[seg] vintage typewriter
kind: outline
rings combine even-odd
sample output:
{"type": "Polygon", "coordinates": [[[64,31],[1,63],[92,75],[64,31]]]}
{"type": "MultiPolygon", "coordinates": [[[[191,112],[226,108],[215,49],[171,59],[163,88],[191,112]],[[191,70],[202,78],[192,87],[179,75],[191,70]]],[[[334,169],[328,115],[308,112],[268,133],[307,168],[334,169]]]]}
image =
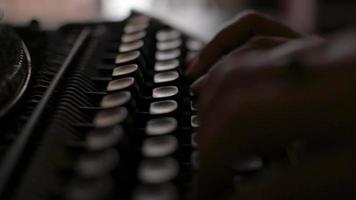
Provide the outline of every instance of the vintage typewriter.
{"type": "MultiPolygon", "coordinates": [[[[183,76],[185,63],[197,54],[204,44],[157,19],[138,13],[134,13],[122,22],[82,24],[68,24],[56,31],[41,31],[36,21],[25,27],[2,27],[0,36],[2,45],[1,59],[7,62],[1,67],[0,94],[1,109],[0,118],[0,190],[1,200],[40,200],[44,199],[73,200],[109,200],[114,199],[153,200],[171,200],[186,199],[192,187],[192,178],[199,166],[199,155],[196,150],[195,131],[199,126],[196,98],[189,90],[190,82],[183,76]]],[[[262,164],[261,160],[256,159],[239,168],[248,172],[260,169],[262,164]]]]}

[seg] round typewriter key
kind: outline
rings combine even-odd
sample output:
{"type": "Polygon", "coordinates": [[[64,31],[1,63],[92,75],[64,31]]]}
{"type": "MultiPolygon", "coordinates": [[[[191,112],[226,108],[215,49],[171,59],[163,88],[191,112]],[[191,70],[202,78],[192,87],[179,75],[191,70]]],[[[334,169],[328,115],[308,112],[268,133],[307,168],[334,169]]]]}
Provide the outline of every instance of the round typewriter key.
{"type": "Polygon", "coordinates": [[[108,109],[98,112],[96,115],[94,119],[94,125],[97,127],[107,127],[116,125],[121,123],[126,120],[128,116],[128,112],[126,108],[124,107],[119,107],[117,108],[108,109]]]}
{"type": "Polygon", "coordinates": [[[136,41],[128,43],[122,43],[119,47],[119,52],[127,52],[140,49],[140,48],[144,46],[144,42],[141,40],[137,41],[136,41]]]}
{"type": "Polygon", "coordinates": [[[154,83],[165,83],[174,81],[178,80],[179,76],[179,73],[175,71],[166,71],[168,72],[163,72],[155,74],[153,78],[154,79],[154,83]]]}
{"type": "Polygon", "coordinates": [[[199,116],[198,115],[195,115],[191,116],[191,127],[196,128],[200,127],[199,126],[199,116]]]}
{"type": "Polygon", "coordinates": [[[113,79],[121,78],[131,76],[129,77],[133,77],[138,85],[140,86],[144,85],[144,81],[143,76],[140,70],[139,69],[138,65],[134,64],[130,64],[126,65],[120,66],[114,68],[112,73],[113,79]]]}
{"type": "Polygon", "coordinates": [[[158,61],[156,62],[154,67],[155,71],[165,71],[174,69],[178,68],[179,64],[179,60],[175,59],[171,60],[163,61],[158,61]]]}
{"type": "Polygon", "coordinates": [[[86,137],[86,141],[85,142],[88,149],[93,151],[94,150],[103,150],[117,145],[122,139],[124,134],[123,130],[121,126],[117,125],[117,126],[110,127],[91,130],[86,137]]]}
{"type": "Polygon", "coordinates": [[[127,75],[137,71],[138,69],[138,65],[134,64],[130,64],[126,65],[120,66],[114,68],[113,71],[112,76],[114,76],[114,77],[127,75]]]}
{"type": "Polygon", "coordinates": [[[125,33],[133,33],[141,31],[143,31],[148,27],[148,23],[129,23],[125,25],[124,30],[125,33]]]}
{"type": "Polygon", "coordinates": [[[171,133],[177,129],[178,123],[176,119],[171,117],[164,117],[162,118],[158,118],[149,120],[147,123],[145,130],[146,134],[149,135],[153,136],[156,135],[163,135],[171,133]]]}
{"type": "Polygon", "coordinates": [[[153,115],[166,114],[171,113],[177,110],[178,106],[177,102],[173,100],[164,100],[166,101],[162,101],[154,102],[150,104],[149,113],[153,115]]]}
{"type": "Polygon", "coordinates": [[[156,48],[160,51],[164,51],[178,48],[181,46],[182,42],[182,40],[180,39],[175,39],[177,40],[163,41],[159,42],[156,44],[156,48]]]}
{"type": "Polygon", "coordinates": [[[124,43],[129,43],[141,40],[146,36],[146,32],[145,31],[142,31],[138,32],[129,34],[125,34],[122,36],[121,41],[124,43]]]}
{"type": "Polygon", "coordinates": [[[159,41],[167,41],[177,39],[181,36],[181,33],[175,30],[169,29],[165,30],[162,30],[158,31],[156,35],[156,39],[159,41]]]}
{"type": "Polygon", "coordinates": [[[131,51],[133,52],[122,53],[116,56],[115,63],[116,64],[121,64],[129,62],[134,60],[140,57],[140,55],[141,55],[139,51],[131,51]]]}
{"type": "Polygon", "coordinates": [[[83,155],[79,157],[79,160],[77,164],[77,170],[79,174],[85,177],[97,177],[108,173],[116,167],[119,161],[119,156],[118,152],[114,149],[110,149],[103,152],[89,153],[83,155]]]}
{"type": "Polygon", "coordinates": [[[111,194],[113,190],[114,181],[109,177],[106,176],[94,179],[83,179],[77,178],[71,181],[67,192],[66,199],[71,200],[94,200],[107,199],[111,194]]]}
{"type": "Polygon", "coordinates": [[[164,135],[166,136],[161,136],[148,138],[144,140],[142,148],[142,152],[145,157],[161,157],[170,155],[177,151],[178,147],[178,143],[177,139],[173,136],[169,135],[164,135]]]}
{"type": "Polygon", "coordinates": [[[193,111],[197,111],[198,109],[197,100],[192,100],[190,103],[191,110],[193,111]]]}
{"type": "Polygon", "coordinates": [[[193,134],[192,132],[191,140],[191,144],[193,148],[197,148],[198,146],[197,139],[196,141],[197,137],[197,133],[195,131],[193,134]]]}
{"type": "Polygon", "coordinates": [[[181,54],[181,51],[178,49],[172,49],[174,50],[161,51],[157,51],[155,57],[157,61],[164,61],[178,58],[181,54]]]}
{"type": "Polygon", "coordinates": [[[110,108],[122,106],[128,103],[132,98],[131,93],[127,91],[119,91],[111,94],[105,95],[102,99],[100,105],[100,107],[105,108],[110,108]]]}
{"type": "Polygon", "coordinates": [[[262,158],[258,156],[251,156],[247,158],[242,160],[235,163],[232,169],[233,169],[234,172],[241,173],[252,172],[257,171],[262,169],[264,165],[262,158]]]}
{"type": "Polygon", "coordinates": [[[192,39],[188,39],[186,42],[186,46],[189,51],[199,51],[204,47],[204,43],[200,41],[192,39]]]}
{"type": "Polygon", "coordinates": [[[153,89],[152,93],[152,97],[155,98],[161,98],[172,97],[178,94],[178,87],[174,86],[161,86],[163,87],[158,87],[153,89]]]}
{"type": "Polygon", "coordinates": [[[122,90],[134,89],[138,89],[134,78],[132,77],[126,77],[128,78],[123,78],[115,80],[113,80],[108,83],[107,90],[109,92],[117,91],[122,90]]]}
{"type": "Polygon", "coordinates": [[[151,159],[142,161],[139,167],[138,172],[138,176],[140,180],[144,183],[151,184],[155,184],[164,183],[172,180],[176,178],[178,174],[179,168],[177,161],[172,158],[161,158],[159,159],[151,159]]]}
{"type": "Polygon", "coordinates": [[[154,185],[143,185],[136,189],[133,196],[133,200],[178,200],[177,193],[177,189],[172,184],[164,183],[166,184],[154,185]]]}

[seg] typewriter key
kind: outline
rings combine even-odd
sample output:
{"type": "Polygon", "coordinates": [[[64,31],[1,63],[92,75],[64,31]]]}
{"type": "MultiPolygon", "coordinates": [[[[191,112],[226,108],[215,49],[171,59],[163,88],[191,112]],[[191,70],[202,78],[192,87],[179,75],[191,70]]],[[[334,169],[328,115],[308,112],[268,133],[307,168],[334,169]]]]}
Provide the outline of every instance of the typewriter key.
{"type": "Polygon", "coordinates": [[[196,141],[197,137],[197,133],[195,131],[193,134],[192,132],[191,140],[191,144],[193,148],[197,148],[198,146],[197,139],[196,141]]]}
{"type": "Polygon", "coordinates": [[[195,115],[191,116],[191,127],[196,128],[200,127],[199,126],[199,116],[195,115]]]}
{"type": "Polygon", "coordinates": [[[156,35],[156,39],[159,41],[166,41],[178,39],[181,35],[181,33],[175,30],[169,29],[165,29],[167,30],[162,30],[158,31],[156,35]]]}
{"type": "Polygon", "coordinates": [[[179,73],[175,71],[166,71],[168,72],[163,72],[155,74],[153,78],[154,79],[154,83],[163,83],[172,82],[178,80],[179,76],[179,73]]]}
{"type": "Polygon", "coordinates": [[[120,107],[116,108],[113,108],[104,110],[97,113],[93,121],[95,126],[100,128],[112,126],[117,125],[125,121],[128,117],[128,112],[126,108],[124,107],[120,107]]]}
{"type": "Polygon", "coordinates": [[[177,139],[173,136],[169,135],[164,135],[166,136],[153,137],[145,139],[142,146],[142,152],[145,157],[161,157],[170,155],[176,152],[178,148],[178,143],[177,139]]]}
{"type": "Polygon", "coordinates": [[[168,134],[173,132],[177,129],[178,123],[176,119],[171,117],[165,117],[161,118],[158,118],[149,120],[147,123],[145,130],[146,134],[149,135],[153,136],[156,135],[161,135],[168,134]]]}
{"type": "Polygon", "coordinates": [[[125,77],[127,78],[116,79],[118,80],[113,80],[108,83],[107,90],[109,92],[111,92],[123,90],[127,90],[131,91],[136,92],[138,91],[138,87],[134,78],[132,77],[125,77]]]}
{"type": "Polygon", "coordinates": [[[136,189],[133,196],[133,200],[176,200],[178,199],[177,195],[177,191],[176,187],[171,184],[165,183],[166,184],[152,185],[142,185],[136,189]]]}
{"type": "Polygon", "coordinates": [[[242,160],[235,163],[232,169],[233,169],[233,171],[237,173],[241,173],[252,172],[257,171],[262,169],[264,165],[262,158],[258,156],[251,156],[247,158],[242,160]]]}
{"type": "Polygon", "coordinates": [[[197,100],[192,100],[190,103],[191,110],[193,111],[197,111],[198,109],[197,100]]]}
{"type": "Polygon", "coordinates": [[[146,32],[145,31],[141,31],[139,32],[128,34],[123,34],[122,39],[121,37],[121,42],[125,43],[129,43],[134,42],[140,40],[141,40],[146,36],[146,32]]]}
{"type": "Polygon", "coordinates": [[[132,33],[138,32],[141,31],[145,31],[143,30],[147,29],[148,25],[148,23],[128,23],[124,28],[124,32],[129,34],[132,33]]]}
{"type": "Polygon", "coordinates": [[[114,149],[110,149],[103,152],[87,153],[79,157],[79,160],[77,164],[77,170],[80,175],[84,177],[97,177],[108,173],[116,167],[119,161],[119,156],[118,152],[114,149]]]}
{"type": "Polygon", "coordinates": [[[178,58],[181,54],[181,51],[178,49],[171,49],[173,50],[161,51],[157,51],[155,57],[157,61],[164,61],[178,58]]]}
{"type": "Polygon", "coordinates": [[[128,103],[132,98],[131,93],[127,91],[119,91],[111,94],[105,95],[102,99],[100,105],[100,107],[105,108],[110,108],[122,106],[128,103]]]}
{"type": "Polygon", "coordinates": [[[166,41],[162,41],[157,43],[156,46],[157,50],[161,51],[165,51],[175,49],[180,47],[182,43],[182,40],[180,39],[175,39],[177,40],[166,41]]]}
{"type": "Polygon", "coordinates": [[[178,68],[179,64],[179,60],[175,59],[171,60],[163,61],[158,61],[156,62],[154,67],[155,71],[163,71],[172,70],[178,68]]]}
{"type": "Polygon", "coordinates": [[[153,89],[152,93],[152,97],[155,98],[161,98],[172,97],[178,94],[178,87],[174,86],[161,86],[163,87],[158,87],[153,89]]]}
{"type": "Polygon", "coordinates": [[[171,113],[177,110],[178,106],[177,102],[173,100],[167,100],[163,101],[160,101],[151,103],[150,106],[149,113],[153,115],[166,114],[171,113]]]}
{"type": "Polygon", "coordinates": [[[136,41],[128,43],[122,43],[119,47],[119,52],[124,53],[122,52],[127,52],[140,49],[141,48],[145,45],[144,44],[143,40],[138,40],[140,41],[136,41]]]}
{"type": "Polygon", "coordinates": [[[114,69],[112,75],[114,80],[115,79],[126,77],[133,77],[137,83],[138,84],[141,86],[145,85],[144,84],[144,81],[143,76],[137,64],[129,64],[127,65],[119,66],[115,68],[114,69]]]}
{"type": "Polygon", "coordinates": [[[124,133],[123,129],[121,126],[117,125],[116,126],[110,127],[105,128],[95,129],[89,132],[86,138],[85,142],[88,149],[92,151],[97,151],[102,150],[116,146],[122,140],[124,133]]]}
{"type": "Polygon", "coordinates": [[[179,168],[178,164],[176,160],[172,158],[160,158],[158,159],[150,159],[142,161],[138,169],[138,176],[140,180],[144,183],[149,184],[154,184],[165,183],[172,180],[176,178],[178,174],[179,168]]]}
{"type": "Polygon", "coordinates": [[[141,54],[140,53],[139,51],[135,51],[131,52],[123,53],[117,55],[115,60],[115,64],[121,64],[126,63],[132,61],[133,61],[138,58],[139,58],[141,54]]]}

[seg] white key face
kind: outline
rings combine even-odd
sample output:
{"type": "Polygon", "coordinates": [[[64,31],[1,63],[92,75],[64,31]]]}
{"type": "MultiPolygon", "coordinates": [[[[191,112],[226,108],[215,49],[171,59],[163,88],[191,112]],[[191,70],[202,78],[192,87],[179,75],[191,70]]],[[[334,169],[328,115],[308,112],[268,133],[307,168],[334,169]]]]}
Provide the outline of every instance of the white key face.
{"type": "Polygon", "coordinates": [[[144,42],[141,40],[137,41],[136,41],[128,43],[122,43],[119,47],[119,52],[127,52],[140,49],[140,48],[144,46],[144,42]]]}
{"type": "Polygon", "coordinates": [[[134,72],[138,70],[138,65],[134,64],[128,64],[130,65],[126,65],[115,67],[113,70],[112,76],[120,76],[129,74],[134,72]]]}
{"type": "Polygon", "coordinates": [[[177,161],[171,158],[162,158],[160,159],[150,159],[142,161],[142,162],[139,167],[138,172],[138,176],[139,178],[143,183],[154,184],[164,183],[172,180],[177,177],[179,169],[179,167],[177,161]]]}
{"type": "Polygon", "coordinates": [[[176,151],[178,147],[178,143],[177,139],[173,136],[169,135],[165,135],[165,136],[154,137],[146,139],[143,143],[142,150],[143,155],[146,157],[161,157],[168,156],[172,154],[176,151]]]}
{"type": "Polygon", "coordinates": [[[178,92],[179,92],[177,87],[175,86],[164,86],[162,87],[154,88],[152,92],[152,97],[155,98],[161,98],[172,97],[178,94],[178,92]]]}
{"type": "Polygon", "coordinates": [[[164,117],[162,118],[152,119],[148,121],[145,129],[147,135],[155,136],[156,135],[163,135],[171,133],[177,129],[178,123],[176,119],[171,117],[164,117]]]}
{"type": "Polygon", "coordinates": [[[139,58],[140,54],[140,52],[138,51],[132,51],[134,52],[122,53],[117,55],[115,60],[115,64],[121,64],[132,61],[138,58],[139,58]]]}
{"type": "Polygon", "coordinates": [[[117,108],[104,110],[97,113],[93,121],[94,125],[97,127],[101,128],[118,125],[119,124],[125,120],[128,116],[128,112],[126,108],[124,107],[119,107],[117,108]]]}
{"type": "Polygon", "coordinates": [[[172,70],[178,68],[179,64],[179,60],[175,59],[171,60],[163,61],[158,61],[156,62],[154,67],[155,71],[165,71],[172,70]]]}
{"type": "Polygon", "coordinates": [[[195,115],[191,116],[191,125],[194,129],[195,128],[199,127],[199,116],[198,115],[195,115]]]}
{"type": "Polygon", "coordinates": [[[133,200],[177,200],[178,198],[177,191],[176,187],[169,183],[164,183],[166,184],[152,185],[143,185],[136,189],[134,193],[133,200]]]}
{"type": "Polygon", "coordinates": [[[113,91],[117,91],[121,90],[126,89],[134,85],[135,83],[135,79],[132,77],[126,77],[128,78],[123,78],[115,80],[113,80],[109,82],[107,87],[107,91],[111,92],[113,91]]]}
{"type": "Polygon", "coordinates": [[[82,155],[79,159],[77,166],[78,173],[86,177],[95,177],[103,174],[108,173],[112,170],[117,166],[119,160],[119,156],[118,152],[114,149],[110,149],[103,152],[97,153],[89,153],[85,155],[82,155]]]}
{"type": "Polygon", "coordinates": [[[179,39],[181,35],[181,33],[175,30],[169,29],[165,29],[167,30],[162,30],[158,31],[156,35],[156,39],[159,41],[167,41],[172,40],[179,39]]]}
{"type": "Polygon", "coordinates": [[[109,148],[110,148],[116,145],[122,140],[123,136],[123,130],[121,126],[115,126],[111,127],[98,129],[95,129],[88,133],[88,134],[86,138],[86,145],[88,149],[93,150],[103,150],[109,148]]]}
{"type": "Polygon", "coordinates": [[[122,42],[125,43],[129,43],[137,41],[142,39],[146,36],[146,32],[145,31],[141,31],[139,32],[128,34],[123,34],[122,38],[121,39],[122,42]]]}
{"type": "Polygon", "coordinates": [[[179,77],[179,73],[175,71],[166,71],[168,72],[163,72],[155,74],[154,77],[154,83],[164,83],[174,81],[178,79],[179,77]]]}
{"type": "Polygon", "coordinates": [[[193,148],[198,148],[197,137],[197,133],[196,132],[192,134],[191,139],[191,144],[193,148]]]}
{"type": "Polygon", "coordinates": [[[166,114],[171,113],[177,110],[178,106],[177,102],[173,100],[167,100],[163,101],[160,101],[151,103],[150,106],[149,113],[153,115],[166,114]]]}
{"type": "Polygon", "coordinates": [[[107,95],[103,97],[101,103],[100,102],[100,107],[105,108],[109,108],[118,107],[123,105],[127,103],[131,100],[132,97],[130,92],[126,91],[120,91],[110,94],[107,95]]]}
{"type": "Polygon", "coordinates": [[[160,51],[163,51],[175,49],[180,47],[182,43],[182,40],[180,39],[175,39],[177,40],[165,41],[159,42],[156,44],[156,48],[160,51]]]}
{"type": "Polygon", "coordinates": [[[171,49],[173,50],[161,51],[157,51],[155,56],[157,61],[164,61],[178,58],[181,54],[181,51],[178,49],[171,49]]]}

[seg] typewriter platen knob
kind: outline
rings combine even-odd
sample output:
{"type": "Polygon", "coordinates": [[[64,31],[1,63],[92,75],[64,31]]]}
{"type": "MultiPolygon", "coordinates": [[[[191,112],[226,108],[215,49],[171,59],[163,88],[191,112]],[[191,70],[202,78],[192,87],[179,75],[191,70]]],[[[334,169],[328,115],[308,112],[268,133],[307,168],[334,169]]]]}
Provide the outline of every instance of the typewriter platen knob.
{"type": "Polygon", "coordinates": [[[30,57],[25,45],[22,41],[13,30],[6,26],[0,26],[0,118],[4,115],[13,107],[23,94],[27,87],[30,77],[31,72],[31,68],[30,57]]]}

